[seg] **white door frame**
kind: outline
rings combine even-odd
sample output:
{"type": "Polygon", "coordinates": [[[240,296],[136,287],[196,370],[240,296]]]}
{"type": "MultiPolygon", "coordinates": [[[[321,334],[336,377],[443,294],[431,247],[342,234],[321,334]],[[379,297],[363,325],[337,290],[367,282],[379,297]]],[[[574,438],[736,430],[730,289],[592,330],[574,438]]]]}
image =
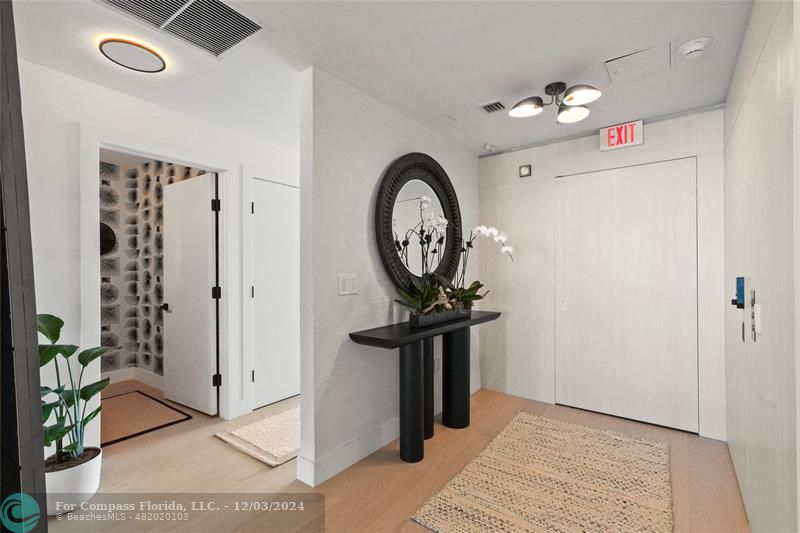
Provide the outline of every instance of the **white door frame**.
{"type": "MultiPolygon", "coordinates": [[[[223,419],[232,419],[244,413],[241,403],[244,366],[241,361],[230,355],[236,353],[232,345],[239,332],[233,331],[234,321],[230,319],[235,310],[226,296],[226,290],[236,290],[233,271],[238,262],[228,251],[236,236],[234,222],[240,215],[241,205],[235,201],[235,182],[242,179],[242,165],[239,161],[210,157],[202,150],[174,139],[169,142],[134,133],[107,131],[82,123],[80,127],[79,163],[80,167],[80,277],[81,311],[80,342],[83,347],[100,345],[100,260],[98,230],[99,224],[99,185],[98,176],[100,149],[105,148],[148,158],[164,160],[217,172],[220,178],[220,283],[223,288],[219,329],[220,343],[219,366],[223,384],[220,389],[219,414],[223,419]]],[[[89,369],[88,380],[100,378],[100,364],[97,360],[89,369]]],[[[99,425],[95,426],[97,436],[89,435],[90,441],[99,440],[99,425]]]]}
{"type": "Polygon", "coordinates": [[[251,209],[251,205],[254,200],[254,184],[255,180],[268,182],[300,190],[298,185],[287,183],[286,179],[265,177],[252,175],[247,179],[243,179],[242,196],[242,295],[242,343],[244,356],[243,379],[243,385],[242,390],[244,403],[250,411],[262,406],[256,405],[254,384],[250,373],[255,367],[255,341],[256,329],[254,325],[254,304],[251,294],[251,288],[254,284],[254,264],[255,256],[253,250],[254,227],[251,209]]]}

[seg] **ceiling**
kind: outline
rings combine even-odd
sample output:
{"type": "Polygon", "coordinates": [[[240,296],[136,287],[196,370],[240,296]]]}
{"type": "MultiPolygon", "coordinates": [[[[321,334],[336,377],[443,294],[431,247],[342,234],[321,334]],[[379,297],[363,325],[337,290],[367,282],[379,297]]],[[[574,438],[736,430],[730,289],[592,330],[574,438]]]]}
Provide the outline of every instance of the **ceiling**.
{"type": "Polygon", "coordinates": [[[23,0],[14,3],[16,26],[20,55],[25,59],[148,101],[246,133],[292,149],[299,149],[299,96],[300,80],[295,67],[289,63],[266,42],[266,31],[259,32],[219,60],[178,39],[159,32],[110,8],[90,0],[65,0],[57,1],[23,0]],[[167,70],[158,74],[142,74],[125,69],[105,60],[96,48],[96,36],[109,33],[129,35],[148,42],[163,52],[169,61],[167,70]]]}
{"type": "Polygon", "coordinates": [[[247,2],[248,9],[274,29],[268,37],[299,69],[312,63],[480,155],[487,152],[481,146],[489,142],[498,151],[578,135],[627,120],[659,117],[724,103],[751,8],[750,1],[730,1],[456,2],[282,2],[247,2]],[[581,82],[593,84],[603,91],[602,98],[590,105],[591,116],[578,124],[558,125],[552,106],[536,117],[515,120],[502,111],[488,116],[479,106],[498,98],[509,108],[527,95],[542,94],[546,83],[560,80],[571,84],[581,82]],[[612,84],[603,62],[658,44],[671,43],[673,48],[697,36],[713,36],[713,42],[701,58],[690,61],[673,56],[673,67],[668,71],[612,84]]]}
{"type": "Polygon", "coordinates": [[[86,80],[295,149],[299,146],[299,71],[313,64],[478,154],[485,154],[484,143],[493,144],[495,152],[580,135],[626,120],[655,118],[724,103],[751,8],[750,1],[642,1],[480,2],[446,1],[376,2],[225,0],[254,18],[266,28],[219,60],[175,38],[171,38],[92,0],[26,0],[14,2],[21,57],[86,80]],[[557,125],[552,106],[536,117],[515,120],[502,111],[488,115],[479,106],[499,98],[509,109],[518,99],[542,93],[547,82],[590,83],[604,91],[601,99],[590,105],[591,116],[578,124],[557,125]],[[692,37],[710,35],[715,39],[703,57],[689,62],[673,54],[673,67],[667,71],[612,84],[603,61],[656,45],[672,43],[673,48],[692,37]],[[159,75],[144,75],[123,69],[103,59],[94,46],[97,34],[126,33],[154,44],[168,56],[169,68],[159,75]]]}

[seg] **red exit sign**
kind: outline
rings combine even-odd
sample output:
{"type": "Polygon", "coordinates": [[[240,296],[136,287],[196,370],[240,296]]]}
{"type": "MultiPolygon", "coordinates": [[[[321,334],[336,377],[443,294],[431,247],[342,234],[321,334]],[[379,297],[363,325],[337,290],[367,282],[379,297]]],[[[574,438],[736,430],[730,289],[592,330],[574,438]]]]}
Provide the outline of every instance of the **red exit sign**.
{"type": "Polygon", "coordinates": [[[616,125],[601,129],[599,134],[600,140],[600,150],[604,151],[643,144],[643,120],[616,125]]]}

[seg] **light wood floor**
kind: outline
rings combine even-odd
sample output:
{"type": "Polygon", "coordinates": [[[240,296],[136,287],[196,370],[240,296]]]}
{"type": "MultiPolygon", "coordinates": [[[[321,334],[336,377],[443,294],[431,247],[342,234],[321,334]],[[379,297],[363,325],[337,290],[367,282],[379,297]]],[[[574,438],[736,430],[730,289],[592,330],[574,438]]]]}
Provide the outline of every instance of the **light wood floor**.
{"type": "MultiPolygon", "coordinates": [[[[519,410],[600,429],[606,429],[668,443],[670,450],[675,531],[731,532],[750,531],[728,450],[725,443],[682,432],[599,414],[524,399],[481,389],[472,398],[472,425],[462,430],[446,428],[437,423],[435,437],[425,442],[425,460],[415,464],[405,464],[398,458],[398,442],[394,441],[314,490],[295,480],[296,460],[273,469],[233,449],[212,435],[219,430],[264,416],[262,409],[231,423],[191,411],[194,419],[104,448],[101,492],[322,492],[326,499],[326,530],[332,532],[425,531],[408,519],[412,513],[483,449],[519,410]]],[[[131,381],[109,386],[109,395],[137,388],[157,397],[163,397],[154,389],[131,381]]],[[[52,531],[59,531],[59,525],[51,521],[52,531]]]]}

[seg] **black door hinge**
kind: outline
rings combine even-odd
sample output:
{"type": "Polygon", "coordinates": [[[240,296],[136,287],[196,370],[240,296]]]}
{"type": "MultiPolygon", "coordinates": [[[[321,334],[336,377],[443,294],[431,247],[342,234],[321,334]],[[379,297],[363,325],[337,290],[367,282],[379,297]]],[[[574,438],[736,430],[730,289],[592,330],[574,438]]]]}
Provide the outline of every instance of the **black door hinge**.
{"type": "Polygon", "coordinates": [[[251,298],[254,298],[254,286],[251,286],[251,298]]]}
{"type": "Polygon", "coordinates": [[[211,207],[212,211],[221,211],[221,201],[218,199],[212,199],[211,202],[211,207]]]}
{"type": "Polygon", "coordinates": [[[221,299],[221,287],[217,286],[213,287],[212,288],[211,292],[212,298],[213,299],[221,299]]]}
{"type": "Polygon", "coordinates": [[[222,378],[221,374],[214,374],[212,377],[212,385],[215,387],[221,387],[222,385],[222,378]]]}
{"type": "Polygon", "coordinates": [[[254,202],[251,202],[251,213],[254,214],[254,202]]]}
{"type": "Polygon", "coordinates": [[[251,372],[251,381],[254,382],[255,380],[255,372],[253,369],[251,372]]]}

